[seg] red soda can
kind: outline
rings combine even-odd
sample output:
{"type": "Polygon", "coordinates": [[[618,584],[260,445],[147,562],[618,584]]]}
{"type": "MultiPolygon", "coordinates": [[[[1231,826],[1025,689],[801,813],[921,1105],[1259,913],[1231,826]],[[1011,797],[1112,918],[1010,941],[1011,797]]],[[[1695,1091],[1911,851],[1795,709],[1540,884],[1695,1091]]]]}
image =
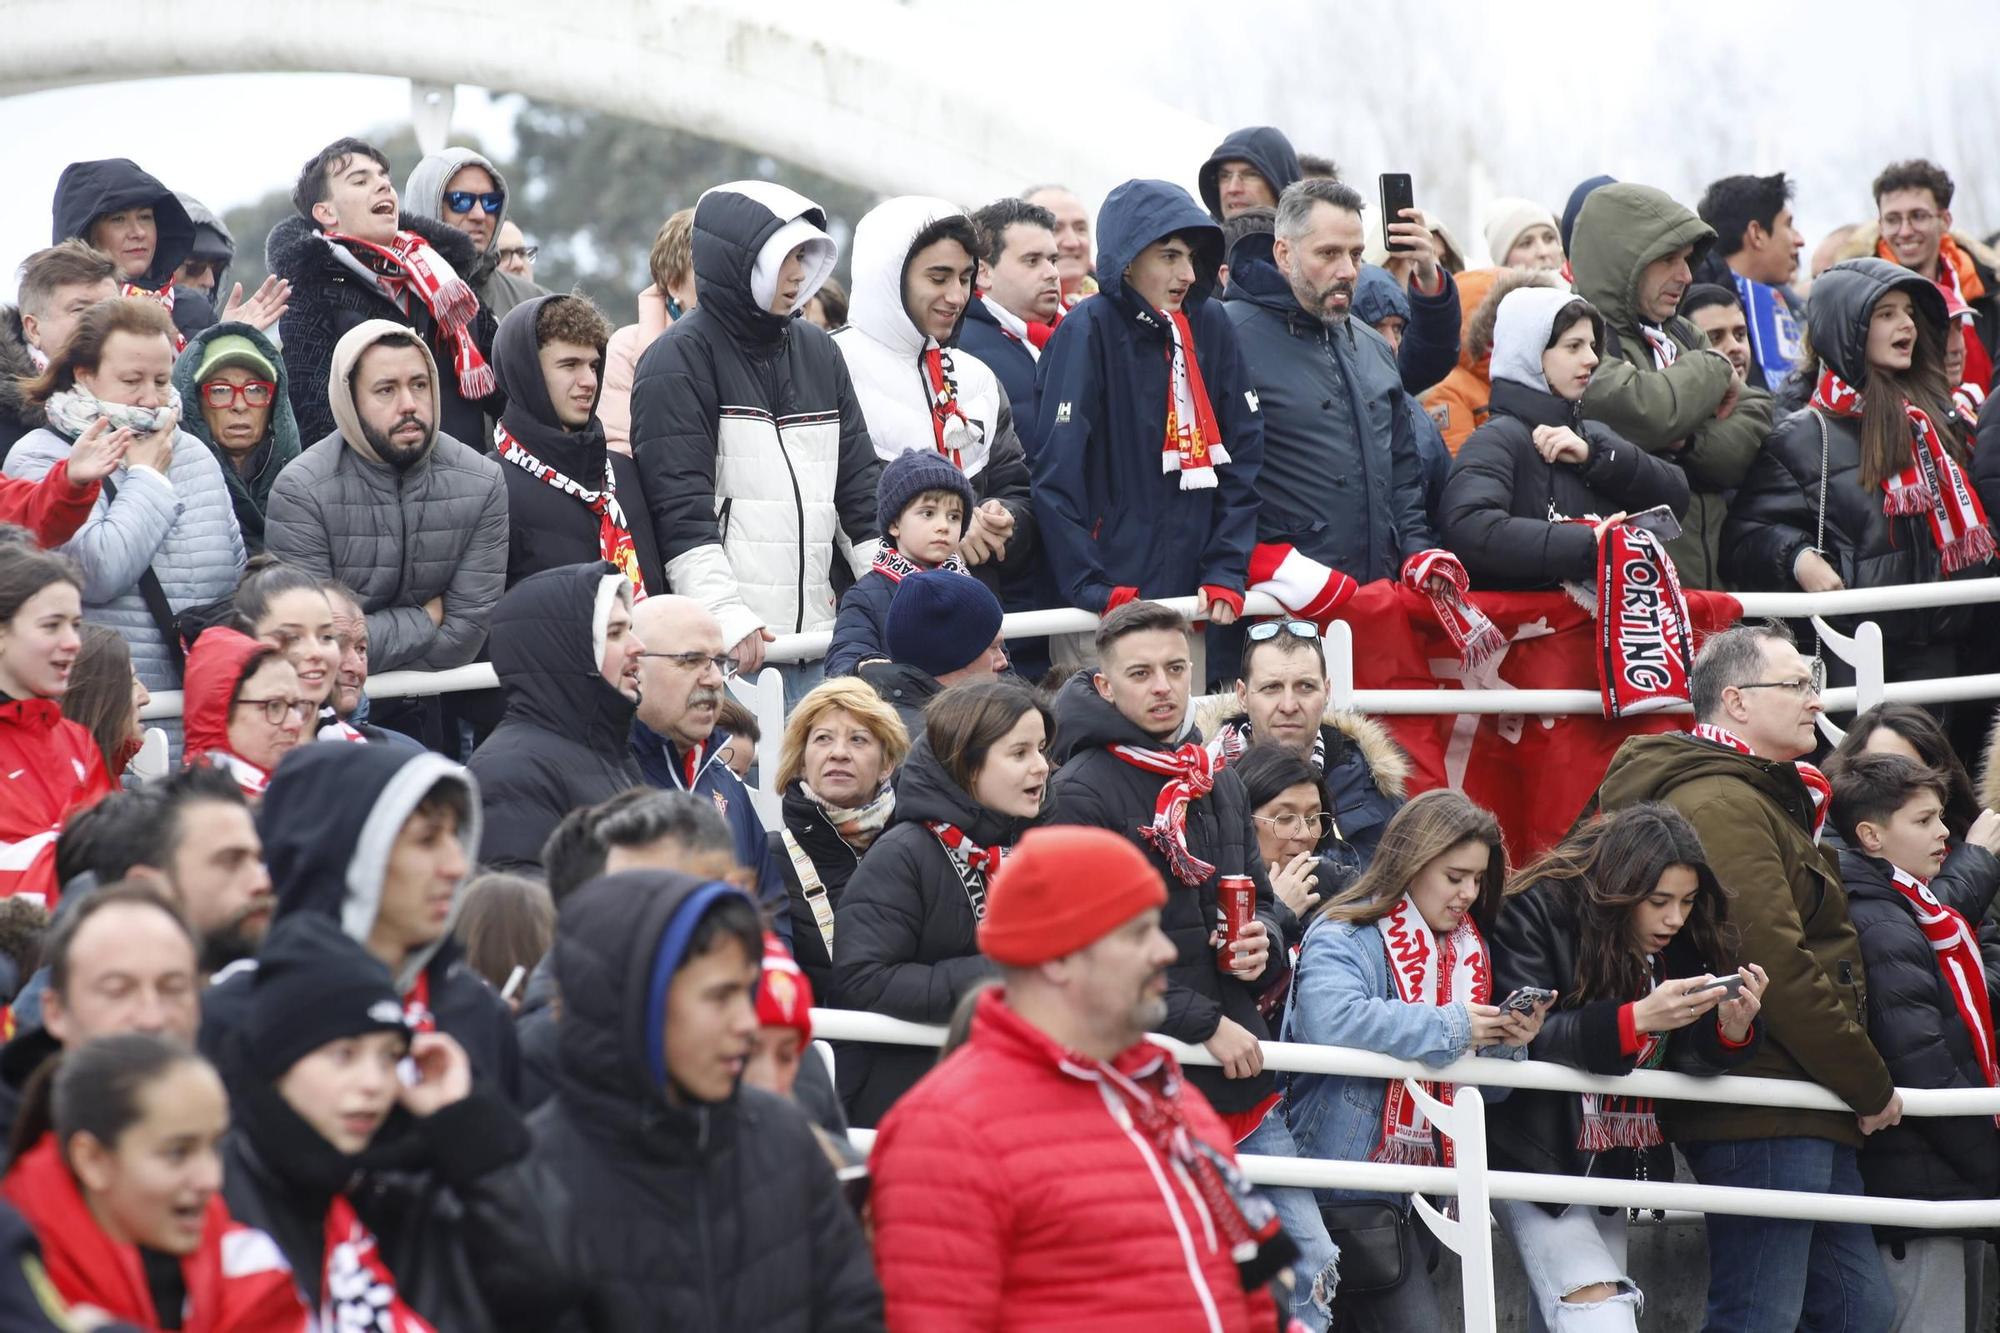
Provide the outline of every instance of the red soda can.
{"type": "Polygon", "coordinates": [[[1221,932],[1222,938],[1218,950],[1218,962],[1223,971],[1231,970],[1233,960],[1231,946],[1243,933],[1254,918],[1256,897],[1254,880],[1250,876],[1226,875],[1219,878],[1217,888],[1219,910],[1222,918],[1221,932]]]}

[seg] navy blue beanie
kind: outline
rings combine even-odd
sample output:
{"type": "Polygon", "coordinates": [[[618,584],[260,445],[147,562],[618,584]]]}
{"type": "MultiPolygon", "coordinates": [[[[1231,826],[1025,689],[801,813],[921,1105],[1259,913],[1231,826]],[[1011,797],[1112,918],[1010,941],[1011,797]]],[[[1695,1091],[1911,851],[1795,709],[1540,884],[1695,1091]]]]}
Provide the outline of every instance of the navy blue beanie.
{"type": "Polygon", "coordinates": [[[973,487],[963,472],[942,454],[932,449],[919,448],[906,451],[885,465],[878,481],[878,531],[885,545],[894,546],[896,541],[888,535],[890,526],[898,521],[903,511],[920,495],[929,491],[949,492],[960,496],[963,506],[960,531],[962,537],[976,503],[973,487]]]}
{"type": "Polygon", "coordinates": [[[940,568],[908,575],[898,584],[889,609],[886,626],[886,647],[893,662],[911,665],[937,678],[968,666],[986,652],[1000,632],[1003,611],[993,594],[975,577],[940,568]]]}

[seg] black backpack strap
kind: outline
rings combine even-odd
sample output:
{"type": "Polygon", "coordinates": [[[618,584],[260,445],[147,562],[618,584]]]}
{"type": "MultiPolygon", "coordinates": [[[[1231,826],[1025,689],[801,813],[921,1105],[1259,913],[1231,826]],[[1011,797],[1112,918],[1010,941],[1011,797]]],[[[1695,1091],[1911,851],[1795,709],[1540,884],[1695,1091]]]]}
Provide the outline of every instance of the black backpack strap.
{"type": "MultiPolygon", "coordinates": [[[[184,679],[186,664],[185,650],[171,605],[157,576],[149,562],[138,581],[138,590],[154,623],[166,645],[177,675],[184,679]]],[[[116,500],[118,491],[114,482],[107,476],[101,483],[108,505],[116,500]]]]}

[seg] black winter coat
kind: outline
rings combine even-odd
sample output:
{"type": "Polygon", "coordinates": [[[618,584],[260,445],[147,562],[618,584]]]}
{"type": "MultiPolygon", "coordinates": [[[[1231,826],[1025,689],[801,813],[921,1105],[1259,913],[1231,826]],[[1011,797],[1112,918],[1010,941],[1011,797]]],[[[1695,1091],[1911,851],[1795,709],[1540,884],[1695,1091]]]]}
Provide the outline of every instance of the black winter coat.
{"type": "Polygon", "coordinates": [[[1558,520],[1639,512],[1664,503],[1679,519],[1688,511],[1689,491],[1685,471],[1636,447],[1599,422],[1583,420],[1580,404],[1498,377],[1492,382],[1491,415],[1462,445],[1446,485],[1441,516],[1445,546],[1459,556],[1475,586],[1486,589],[1548,588],[1564,582],[1596,583],[1598,543],[1589,525],[1558,520]],[[1532,441],[1537,426],[1564,426],[1584,437],[1591,455],[1583,464],[1545,462],[1532,441]]]}
{"type": "MultiPolygon", "coordinates": [[[[1898,1087],[1932,1088],[1985,1087],[1985,1078],[1936,955],[1906,900],[1892,883],[1887,863],[1843,847],[1839,855],[1849,911],[1859,937],[1868,981],[1866,1023],[1872,1043],[1881,1052],[1898,1087]]],[[[1935,1200],[1990,1199],[2000,1192],[2000,1134],[1990,1116],[1912,1117],[1867,1138],[1859,1162],[1868,1194],[1935,1200]]],[[[2000,884],[2000,863],[1978,847],[1962,847],[1952,855],[1962,861],[1956,873],[1941,873],[1929,883],[1934,895],[1977,927],[2000,884]]]]}
{"type": "MultiPolygon", "coordinates": [[[[133,282],[152,292],[166,288],[196,243],[196,225],[179,198],[160,181],[126,158],[73,162],[61,173],[54,196],[52,242],[73,238],[89,242],[91,225],[105,215],[133,208],[152,209],[156,229],[156,245],[150,269],[133,282]]],[[[213,307],[204,301],[180,301],[178,291],[172,321],[185,338],[216,322],[213,307]]]]}
{"type": "Polygon", "coordinates": [[[596,804],[643,781],[628,741],[637,705],[603,679],[592,643],[595,599],[600,580],[619,571],[605,561],[549,569],[528,577],[503,596],[494,614],[488,647],[507,705],[502,721],[468,761],[483,793],[486,826],[479,859],[487,867],[540,867],[542,845],[558,823],[578,806],[596,804]]]}
{"type": "MultiPolygon", "coordinates": [[[[1167,1013],[1161,1032],[1196,1045],[1213,1037],[1223,1017],[1231,1019],[1262,1041],[1273,1037],[1258,1008],[1258,996],[1284,980],[1287,965],[1281,945],[1288,913],[1273,895],[1259,850],[1246,791],[1239,776],[1226,768],[1215,773],[1213,791],[1188,807],[1187,843],[1194,856],[1215,866],[1218,873],[1194,887],[1180,882],[1165,860],[1135,832],[1151,824],[1159,792],[1167,779],[1124,762],[1106,748],[1115,745],[1172,748],[1128,721],[1096,693],[1088,672],[1079,672],[1062,687],[1055,700],[1056,743],[1051,757],[1062,764],[1052,780],[1047,822],[1106,828],[1132,840],[1163,877],[1169,893],[1160,926],[1178,950],[1168,974],[1167,1013]],[[1271,965],[1253,984],[1224,971],[1209,940],[1218,920],[1217,878],[1224,875],[1248,875],[1256,885],[1256,913],[1272,943],[1271,965]]],[[[1188,1066],[1184,1073],[1222,1114],[1254,1108],[1274,1091],[1274,1075],[1268,1069],[1248,1079],[1227,1080],[1216,1066],[1188,1066]]],[[[1192,730],[1175,744],[1200,742],[1199,732],[1192,730]]]]}
{"type": "MultiPolygon", "coordinates": [[[[795,779],[784,791],[782,799],[782,828],[810,863],[838,920],[838,907],[862,857],[841,836],[820,805],[806,794],[803,781],[795,779]]],[[[790,904],[794,957],[811,982],[816,997],[824,1004],[834,992],[833,965],[815,915],[804,895],[804,887],[785,838],[773,837],[780,870],[785,880],[790,904]]]]}
{"type": "MultiPolygon", "coordinates": [[[[303,444],[309,446],[337,430],[328,397],[328,379],[335,346],[346,332],[371,319],[386,319],[409,327],[428,344],[439,369],[440,409],[439,430],[471,448],[490,455],[493,446],[484,424],[486,415],[499,416],[505,402],[499,392],[477,401],[463,397],[453,370],[454,348],[421,301],[411,296],[406,313],[336,259],[312,220],[292,215],[276,224],[266,241],[267,270],[291,283],[290,305],[279,326],[289,377],[289,391],[303,444]]],[[[417,233],[464,279],[479,257],[470,237],[434,219],[403,212],[399,227],[417,233]]],[[[481,355],[490,359],[497,320],[483,303],[470,329],[481,355]]]]}
{"type": "Polygon", "coordinates": [[[695,879],[667,872],[640,872],[600,878],[565,901],[553,955],[564,1006],[557,1096],[529,1118],[533,1144],[525,1161],[475,1193],[473,1239],[488,1299],[505,1328],[528,1333],[670,1333],[753,1329],[763,1333],[876,1333],[883,1328],[882,1301],[865,1241],[804,1114],[789,1102],[748,1087],[719,1103],[672,1104],[649,1076],[660,1019],[651,1012],[651,980],[670,922],[701,888],[695,879]]]}
{"type": "MultiPolygon", "coordinates": [[[[935,820],[957,825],[977,847],[1011,846],[1032,821],[1005,816],[979,805],[951,779],[924,739],[919,739],[896,776],[897,805],[889,826],[869,848],[843,894],[837,914],[834,1005],[921,1023],[948,1024],[960,999],[981,980],[996,975],[993,965],[980,953],[976,933],[986,893],[985,877],[972,871],[968,880],[924,821],[935,820]]],[[[892,1104],[937,1062],[930,1048],[844,1046],[836,1065],[844,1104],[854,1124],[876,1125],[892,1104]]]]}
{"type": "Polygon", "coordinates": [[[913,742],[925,734],[924,709],[944,688],[930,674],[910,664],[887,661],[873,661],[862,666],[856,674],[876,691],[882,700],[894,708],[913,742]]]}
{"type": "MultiPolygon", "coordinates": [[[[1634,1071],[1637,1058],[1622,1051],[1619,1014],[1626,1001],[1606,999],[1575,1003],[1577,952],[1581,931],[1571,888],[1545,883],[1504,901],[1492,932],[1495,1002],[1521,986],[1557,990],[1559,997],[1529,1049],[1530,1059],[1555,1062],[1595,1074],[1622,1075],[1634,1071]]],[[[1593,1153],[1577,1148],[1583,1122],[1582,1099],[1579,1094],[1517,1089],[1488,1109],[1495,1125],[1488,1142],[1496,1169],[1607,1178],[1673,1180],[1672,1150],[1664,1145],[1648,1150],[1618,1149],[1593,1153]]],[[[1748,1061],[1762,1041],[1763,1019],[1754,1020],[1749,1042],[1735,1049],[1722,1045],[1718,1020],[1707,1018],[1665,1035],[1664,1069],[1700,1076],[1721,1074],[1748,1061]]],[[[1722,973],[1726,962],[1703,959],[1684,931],[1665,949],[1663,979],[1722,973]]],[[[1544,1203],[1539,1205],[1555,1216],[1564,1206],[1544,1203]]]]}
{"type": "MultiPolygon", "coordinates": [[[[608,458],[616,502],[633,541],[640,574],[648,593],[667,592],[651,515],[636,465],[629,456],[608,449],[603,426],[595,414],[580,430],[566,430],[556,418],[538,358],[536,323],[542,305],[555,297],[539,297],[511,310],[494,337],[493,366],[507,404],[500,421],[510,435],[535,457],[587,490],[602,491],[608,458]]],[[[502,457],[500,461],[507,489],[510,528],[506,585],[510,588],[530,574],[562,566],[590,563],[603,559],[599,517],[586,504],[502,457]]]]}
{"type": "MultiPolygon", "coordinates": [[[[42,1265],[40,1244],[33,1230],[13,1205],[0,1201],[0,1326],[21,1333],[68,1333],[76,1327],[66,1318],[59,1324],[49,1305],[46,1271],[42,1265]]],[[[132,1333],[130,1324],[98,1325],[105,1333],[132,1333]]]]}

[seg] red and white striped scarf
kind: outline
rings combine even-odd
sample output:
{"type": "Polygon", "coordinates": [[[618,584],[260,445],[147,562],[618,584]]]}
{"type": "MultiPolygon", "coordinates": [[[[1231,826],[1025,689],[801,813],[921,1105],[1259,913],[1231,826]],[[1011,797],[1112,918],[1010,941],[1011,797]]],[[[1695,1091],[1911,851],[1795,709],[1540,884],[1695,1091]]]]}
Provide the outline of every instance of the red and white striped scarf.
{"type": "Polygon", "coordinates": [[[951,364],[944,349],[933,344],[923,352],[921,360],[930,399],[930,409],[936,449],[963,472],[965,466],[964,453],[976,443],[974,436],[975,427],[959,405],[957,383],[951,364]]]}
{"type": "Polygon", "coordinates": [[[1166,433],[1162,454],[1162,473],[1179,473],[1179,488],[1184,491],[1217,487],[1216,467],[1231,463],[1201,373],[1191,327],[1183,311],[1160,312],[1168,326],[1170,363],[1166,433]]]}
{"type": "MultiPolygon", "coordinates": [[[[1810,797],[1812,808],[1812,838],[1816,846],[1820,842],[1830,808],[1831,788],[1829,778],[1814,765],[1799,759],[1794,766],[1810,797]]],[[[1747,756],[1755,757],[1752,748],[1734,733],[1714,724],[1698,723],[1689,732],[1693,737],[1719,745],[1747,756]]]]}
{"type": "Polygon", "coordinates": [[[1927,882],[1890,865],[1891,882],[1905,900],[1933,950],[1934,957],[1966,1029],[1987,1086],[2000,1086],[2000,1059],[1996,1058],[1995,1030],[1979,947],[1973,928],[1962,914],[1938,900],[1929,888],[1927,882]]]}
{"type": "Polygon", "coordinates": [[[496,423],[494,434],[496,450],[501,458],[583,504],[598,517],[600,557],[618,567],[632,585],[634,603],[648,596],[640,570],[630,526],[615,495],[615,477],[609,450],[606,455],[602,490],[592,490],[536,456],[509,433],[504,426],[496,423]]]}
{"type": "Polygon", "coordinates": [[[1507,646],[1507,640],[1490,618],[1468,599],[1469,577],[1458,557],[1444,549],[1430,549],[1411,556],[1404,564],[1400,575],[1405,585],[1429,598],[1433,612],[1454,643],[1463,666],[1476,667],[1507,646]],[[1442,576],[1450,586],[1445,593],[1432,592],[1424,586],[1434,576],[1442,576]]]}
{"type": "MultiPolygon", "coordinates": [[[[1985,561],[2000,552],[1981,501],[1947,448],[1928,414],[1907,400],[1904,405],[1912,436],[1912,461],[1904,468],[1884,481],[1883,513],[1890,517],[1926,514],[1932,538],[1940,553],[1943,571],[1949,575],[1985,561]]],[[[1861,392],[1827,369],[1820,374],[1811,405],[1837,417],[1861,416],[1864,400],[1861,392]]]]}
{"type": "MultiPolygon", "coordinates": [[[[171,279],[159,290],[148,289],[129,282],[121,282],[119,292],[121,297],[149,300],[158,304],[171,316],[175,306],[176,291],[171,279]]],[[[177,353],[185,349],[187,338],[176,326],[173,336],[177,353]]]]}
{"type": "Polygon", "coordinates": [[[1108,746],[1112,755],[1133,766],[1168,778],[1159,791],[1152,823],[1135,831],[1167,861],[1176,878],[1188,886],[1198,886],[1216,873],[1216,867],[1195,856],[1188,847],[1186,828],[1188,807],[1213,791],[1215,773],[1219,768],[1205,748],[1191,742],[1169,751],[1129,745],[1108,746]]]}
{"type": "Polygon", "coordinates": [[[268,786],[270,775],[266,770],[230,752],[213,749],[195,761],[221,770],[232,778],[245,798],[254,803],[260,801],[268,786]]]}
{"type": "Polygon", "coordinates": [[[372,1232],[362,1223],[346,1195],[334,1194],[324,1220],[323,1232],[326,1243],[320,1286],[322,1302],[319,1325],[327,1329],[367,1330],[371,1333],[434,1333],[434,1327],[408,1306],[372,1232]]]}
{"type": "MultiPolygon", "coordinates": [[[[1378,923],[1384,944],[1388,968],[1399,999],[1406,1004],[1441,1007],[1453,1004],[1489,1004],[1492,992],[1491,964],[1484,939],[1468,913],[1447,936],[1436,936],[1406,893],[1378,923]]],[[[1385,1097],[1382,1139],[1369,1160],[1408,1165],[1437,1165],[1437,1142],[1428,1119],[1402,1079],[1390,1080],[1385,1097]]],[[[1455,1084],[1423,1081],[1423,1091],[1447,1106],[1454,1102],[1455,1084]]],[[[1454,1151],[1448,1136],[1443,1143],[1443,1165],[1453,1165],[1454,1151]]]]}
{"type": "Polygon", "coordinates": [[[338,259],[343,256],[370,276],[383,294],[405,309],[405,294],[415,294],[445,333],[454,353],[454,371],[461,395],[471,399],[483,399],[496,391],[497,379],[476,346],[471,329],[480,309],[477,295],[440,255],[416,232],[397,231],[387,247],[336,231],[323,233],[338,259]]]}
{"type": "Polygon", "coordinates": [[[1005,846],[981,847],[957,826],[944,821],[928,820],[925,824],[956,862],[968,869],[989,876],[998,871],[1010,849],[1005,846]]]}
{"type": "MultiPolygon", "coordinates": [[[[1581,1151],[1595,1153],[1619,1148],[1644,1149],[1664,1144],[1652,1098],[1606,1093],[1587,1092],[1580,1094],[1582,1115],[1576,1147],[1581,1151]]],[[[1634,1062],[1637,1069],[1656,1069],[1665,1061],[1666,1041],[1663,1033],[1638,1032],[1640,1045],[1634,1062]]],[[[1659,960],[1656,956],[1648,959],[1649,971],[1645,989],[1649,995],[1658,982],[1659,960]]]]}

